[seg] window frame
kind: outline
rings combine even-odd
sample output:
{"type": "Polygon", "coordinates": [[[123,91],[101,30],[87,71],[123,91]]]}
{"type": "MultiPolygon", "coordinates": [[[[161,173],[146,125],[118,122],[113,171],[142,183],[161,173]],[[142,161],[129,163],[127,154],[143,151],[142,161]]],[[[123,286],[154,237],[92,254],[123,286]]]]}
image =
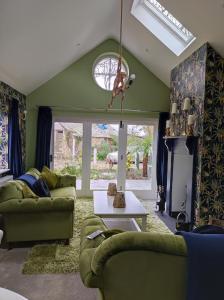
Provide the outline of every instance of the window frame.
{"type": "Polygon", "coordinates": [[[168,11],[166,7],[164,7],[156,0],[161,7],[166,10],[169,15],[171,16],[178,22],[182,25],[182,29],[186,29],[192,36],[191,38],[187,38],[183,31],[177,28],[173,21],[169,21],[167,17],[157,8],[148,0],[134,0],[131,10],[131,14],[149,31],[178,57],[181,54],[193,43],[196,38],[191,31],[184,26],[177,18],[168,11]]]}
{"type": "MultiPolygon", "coordinates": [[[[102,90],[106,91],[111,92],[113,88],[113,85],[111,89],[107,89],[106,87],[102,87],[97,81],[96,77],[95,76],[96,73],[95,70],[98,64],[103,60],[107,58],[110,59],[114,59],[118,60],[119,56],[119,54],[115,52],[107,52],[102,54],[96,58],[93,64],[92,71],[92,76],[96,85],[102,89],[102,90]]],[[[126,73],[127,73],[127,79],[128,81],[129,73],[129,67],[127,62],[122,56],[122,64],[124,68],[126,73]]],[[[117,74],[107,73],[109,74],[101,73],[103,74],[98,74],[100,75],[109,76],[109,82],[111,78],[117,74]]]]}

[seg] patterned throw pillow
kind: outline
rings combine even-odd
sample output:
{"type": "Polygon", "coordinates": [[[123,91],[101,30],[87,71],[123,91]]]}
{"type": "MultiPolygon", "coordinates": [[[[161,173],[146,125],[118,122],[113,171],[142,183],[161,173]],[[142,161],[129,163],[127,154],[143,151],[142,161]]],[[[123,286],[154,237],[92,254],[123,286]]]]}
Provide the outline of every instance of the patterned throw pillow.
{"type": "Polygon", "coordinates": [[[58,178],[57,174],[51,171],[48,167],[44,166],[41,173],[41,178],[44,179],[44,180],[47,184],[49,188],[49,189],[53,189],[57,186],[58,178]]]}
{"type": "Polygon", "coordinates": [[[23,194],[23,198],[38,198],[38,197],[29,187],[26,183],[20,180],[15,180],[15,184],[16,184],[18,188],[20,188],[23,194]]]}

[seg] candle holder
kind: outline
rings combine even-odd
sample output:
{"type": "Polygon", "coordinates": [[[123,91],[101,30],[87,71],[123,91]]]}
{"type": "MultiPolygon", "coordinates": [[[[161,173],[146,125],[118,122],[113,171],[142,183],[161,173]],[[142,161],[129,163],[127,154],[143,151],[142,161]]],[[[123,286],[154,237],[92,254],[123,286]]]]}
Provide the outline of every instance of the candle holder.
{"type": "Polygon", "coordinates": [[[171,135],[171,131],[169,126],[167,129],[166,127],[165,135],[166,133],[166,137],[172,136],[171,135]]]}
{"type": "Polygon", "coordinates": [[[190,136],[194,136],[194,124],[191,124],[187,126],[187,135],[190,136]]]}
{"type": "Polygon", "coordinates": [[[187,126],[187,133],[189,136],[193,136],[194,134],[194,127],[195,117],[194,115],[190,115],[189,113],[188,117],[187,126]]]}
{"type": "Polygon", "coordinates": [[[172,136],[176,136],[176,113],[173,113],[171,116],[171,122],[172,126],[170,132],[171,130],[170,135],[172,136]]]}
{"type": "Polygon", "coordinates": [[[171,125],[170,127],[171,122],[172,121],[168,120],[166,122],[166,131],[165,132],[166,136],[170,136],[171,132],[170,129],[171,125]]]}
{"type": "Polygon", "coordinates": [[[188,118],[188,114],[191,108],[191,103],[190,98],[186,97],[184,100],[183,107],[183,129],[181,134],[182,136],[186,136],[187,134],[187,126],[188,118]]]}
{"type": "Polygon", "coordinates": [[[188,110],[183,110],[183,127],[181,135],[184,136],[188,135],[187,134],[187,122],[188,114],[188,110]]]}

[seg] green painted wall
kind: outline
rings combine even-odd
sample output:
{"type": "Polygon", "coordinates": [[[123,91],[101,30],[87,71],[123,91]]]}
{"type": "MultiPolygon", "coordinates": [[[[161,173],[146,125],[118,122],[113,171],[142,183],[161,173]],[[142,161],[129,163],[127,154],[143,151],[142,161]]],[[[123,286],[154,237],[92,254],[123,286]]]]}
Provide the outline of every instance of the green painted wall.
{"type": "MultiPolygon", "coordinates": [[[[27,159],[26,164],[27,168],[34,165],[36,131],[37,111],[37,107],[41,105],[54,106],[53,110],[53,114],[59,116],[75,116],[80,115],[75,108],[92,109],[102,109],[106,108],[111,96],[111,92],[105,91],[98,87],[92,77],[92,67],[95,60],[98,56],[105,52],[118,52],[118,44],[115,40],[109,39],[104,42],[88,53],[64,70],[35,90],[27,98],[27,128],[26,132],[27,142],[27,159]]],[[[136,79],[132,87],[127,91],[125,101],[124,108],[128,109],[148,111],[147,116],[150,117],[154,116],[153,111],[169,111],[169,88],[154,75],[129,52],[124,48],[123,55],[129,66],[130,73],[136,73],[136,79]]],[[[141,119],[142,114],[129,114],[129,118],[136,118],[141,119]]],[[[98,115],[108,119],[112,113],[106,112],[98,115]]],[[[96,112],[81,114],[83,116],[96,116],[96,112]]],[[[114,108],[119,108],[119,101],[115,101],[114,108]]],[[[119,119],[122,117],[118,114],[113,116],[119,119]]]]}

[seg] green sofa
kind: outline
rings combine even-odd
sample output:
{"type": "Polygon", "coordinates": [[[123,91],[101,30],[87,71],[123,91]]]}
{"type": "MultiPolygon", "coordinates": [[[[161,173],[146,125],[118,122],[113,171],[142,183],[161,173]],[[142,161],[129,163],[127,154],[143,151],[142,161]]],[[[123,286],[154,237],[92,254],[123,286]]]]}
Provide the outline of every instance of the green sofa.
{"type": "Polygon", "coordinates": [[[85,286],[91,288],[98,288],[99,292],[99,299],[104,300],[134,300],[138,299],[143,300],[186,300],[186,260],[187,252],[184,239],[180,236],[169,234],[160,234],[140,232],[126,232],[117,234],[105,239],[101,237],[91,240],[86,239],[87,235],[98,229],[107,230],[100,218],[94,217],[89,217],[84,221],[81,237],[80,260],[80,272],[82,280],[85,286]]]}
{"type": "MultiPolygon", "coordinates": [[[[22,241],[49,240],[58,239],[69,240],[73,235],[73,224],[74,204],[76,196],[75,183],[75,176],[67,175],[58,175],[58,180],[56,188],[50,191],[52,197],[24,197],[24,192],[19,183],[13,180],[0,188],[0,213],[3,217],[5,237],[7,243],[22,241]]],[[[37,178],[41,175],[37,170],[33,169],[27,172],[37,178]]]]}

